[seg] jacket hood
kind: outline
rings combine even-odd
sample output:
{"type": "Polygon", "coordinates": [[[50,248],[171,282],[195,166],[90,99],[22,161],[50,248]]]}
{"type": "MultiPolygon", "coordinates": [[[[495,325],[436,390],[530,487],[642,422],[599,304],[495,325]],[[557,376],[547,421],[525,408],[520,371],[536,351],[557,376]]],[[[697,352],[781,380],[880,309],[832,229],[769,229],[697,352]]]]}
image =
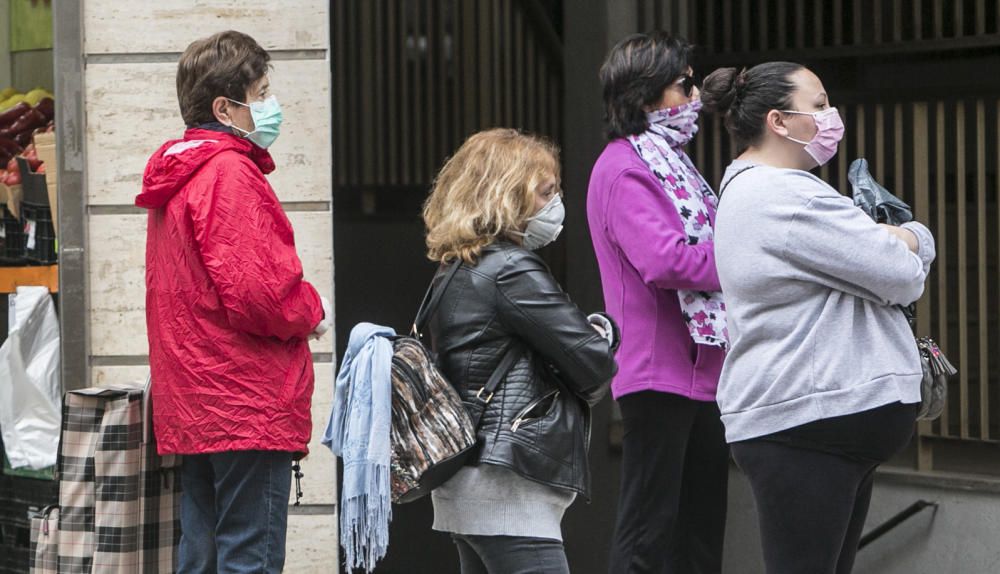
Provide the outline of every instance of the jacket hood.
{"type": "Polygon", "coordinates": [[[207,162],[218,154],[227,151],[234,151],[246,156],[257,165],[263,174],[269,174],[275,169],[275,165],[268,151],[243,138],[228,133],[198,128],[187,129],[182,139],[168,141],[155,152],[148,162],[144,173],[142,190],[135,200],[136,206],[151,209],[161,208],[179,191],[184,187],[195,173],[207,162]]]}

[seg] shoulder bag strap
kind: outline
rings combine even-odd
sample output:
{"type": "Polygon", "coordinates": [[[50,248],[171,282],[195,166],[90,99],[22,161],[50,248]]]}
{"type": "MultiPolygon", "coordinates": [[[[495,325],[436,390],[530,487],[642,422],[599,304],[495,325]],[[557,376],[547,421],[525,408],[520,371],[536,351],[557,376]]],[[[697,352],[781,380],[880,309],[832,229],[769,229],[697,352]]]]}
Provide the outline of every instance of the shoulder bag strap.
{"type": "Polygon", "coordinates": [[[438,290],[434,291],[434,283],[433,279],[428,287],[411,328],[411,335],[417,338],[422,336],[422,331],[427,321],[436,311],[441,302],[441,298],[462,264],[462,258],[457,258],[450,267],[438,290]]]}
{"type": "Polygon", "coordinates": [[[492,399],[495,392],[518,359],[520,355],[519,343],[515,342],[508,348],[497,367],[493,372],[487,382],[476,395],[476,399],[480,406],[473,417],[474,428],[478,428],[481,418],[488,404],[492,399]]]}
{"type": "Polygon", "coordinates": [[[742,169],[732,176],[722,187],[719,192],[719,197],[721,198],[725,190],[732,181],[737,177],[743,173],[758,166],[752,165],[742,169]]]}

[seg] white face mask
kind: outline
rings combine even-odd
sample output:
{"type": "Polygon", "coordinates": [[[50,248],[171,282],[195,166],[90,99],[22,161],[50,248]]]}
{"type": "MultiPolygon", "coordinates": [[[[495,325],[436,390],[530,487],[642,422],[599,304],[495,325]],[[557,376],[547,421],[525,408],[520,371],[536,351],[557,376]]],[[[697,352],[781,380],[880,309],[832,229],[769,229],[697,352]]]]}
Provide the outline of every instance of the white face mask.
{"type": "Polygon", "coordinates": [[[565,209],[560,196],[557,194],[540,210],[533,216],[527,220],[527,224],[523,233],[515,231],[511,233],[523,237],[522,244],[526,249],[535,250],[552,243],[561,233],[565,216],[565,209]]]}

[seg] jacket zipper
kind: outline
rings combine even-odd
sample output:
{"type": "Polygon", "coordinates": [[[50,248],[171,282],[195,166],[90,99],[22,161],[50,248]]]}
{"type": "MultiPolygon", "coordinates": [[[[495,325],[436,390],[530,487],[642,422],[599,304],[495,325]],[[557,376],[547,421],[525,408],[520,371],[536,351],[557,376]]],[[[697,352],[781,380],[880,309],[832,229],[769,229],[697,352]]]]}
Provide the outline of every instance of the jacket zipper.
{"type": "Polygon", "coordinates": [[[536,417],[529,419],[525,419],[524,416],[538,405],[552,396],[554,401],[558,397],[559,391],[555,390],[531,402],[518,413],[512,423],[511,430],[512,432],[516,432],[523,424],[538,420],[544,417],[536,417]]]}
{"type": "MultiPolygon", "coordinates": [[[[584,402],[585,414],[586,440],[585,445],[585,451],[589,461],[589,454],[592,430],[592,407],[588,404],[584,402]]],[[[591,502],[590,497],[586,497],[586,504],[590,506],[591,502]]]]}

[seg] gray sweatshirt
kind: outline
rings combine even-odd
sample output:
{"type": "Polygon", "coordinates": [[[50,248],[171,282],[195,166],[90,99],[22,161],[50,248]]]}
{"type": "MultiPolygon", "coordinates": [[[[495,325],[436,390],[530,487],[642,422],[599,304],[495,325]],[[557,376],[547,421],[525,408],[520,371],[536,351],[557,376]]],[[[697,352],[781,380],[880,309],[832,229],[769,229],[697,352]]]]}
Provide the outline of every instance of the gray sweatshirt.
{"type": "Polygon", "coordinates": [[[935,253],[934,239],[926,227],[916,222],[903,225],[918,237],[920,251],[914,255],[902,241],[877,225],[843,195],[809,172],[760,166],[740,172],[753,164],[737,159],[726,170],[715,232],[716,263],[727,306],[730,343],[717,394],[728,443],[758,437],[821,419],[856,413],[895,402],[920,402],[921,365],[911,329],[898,306],[918,300],[935,253]]]}

